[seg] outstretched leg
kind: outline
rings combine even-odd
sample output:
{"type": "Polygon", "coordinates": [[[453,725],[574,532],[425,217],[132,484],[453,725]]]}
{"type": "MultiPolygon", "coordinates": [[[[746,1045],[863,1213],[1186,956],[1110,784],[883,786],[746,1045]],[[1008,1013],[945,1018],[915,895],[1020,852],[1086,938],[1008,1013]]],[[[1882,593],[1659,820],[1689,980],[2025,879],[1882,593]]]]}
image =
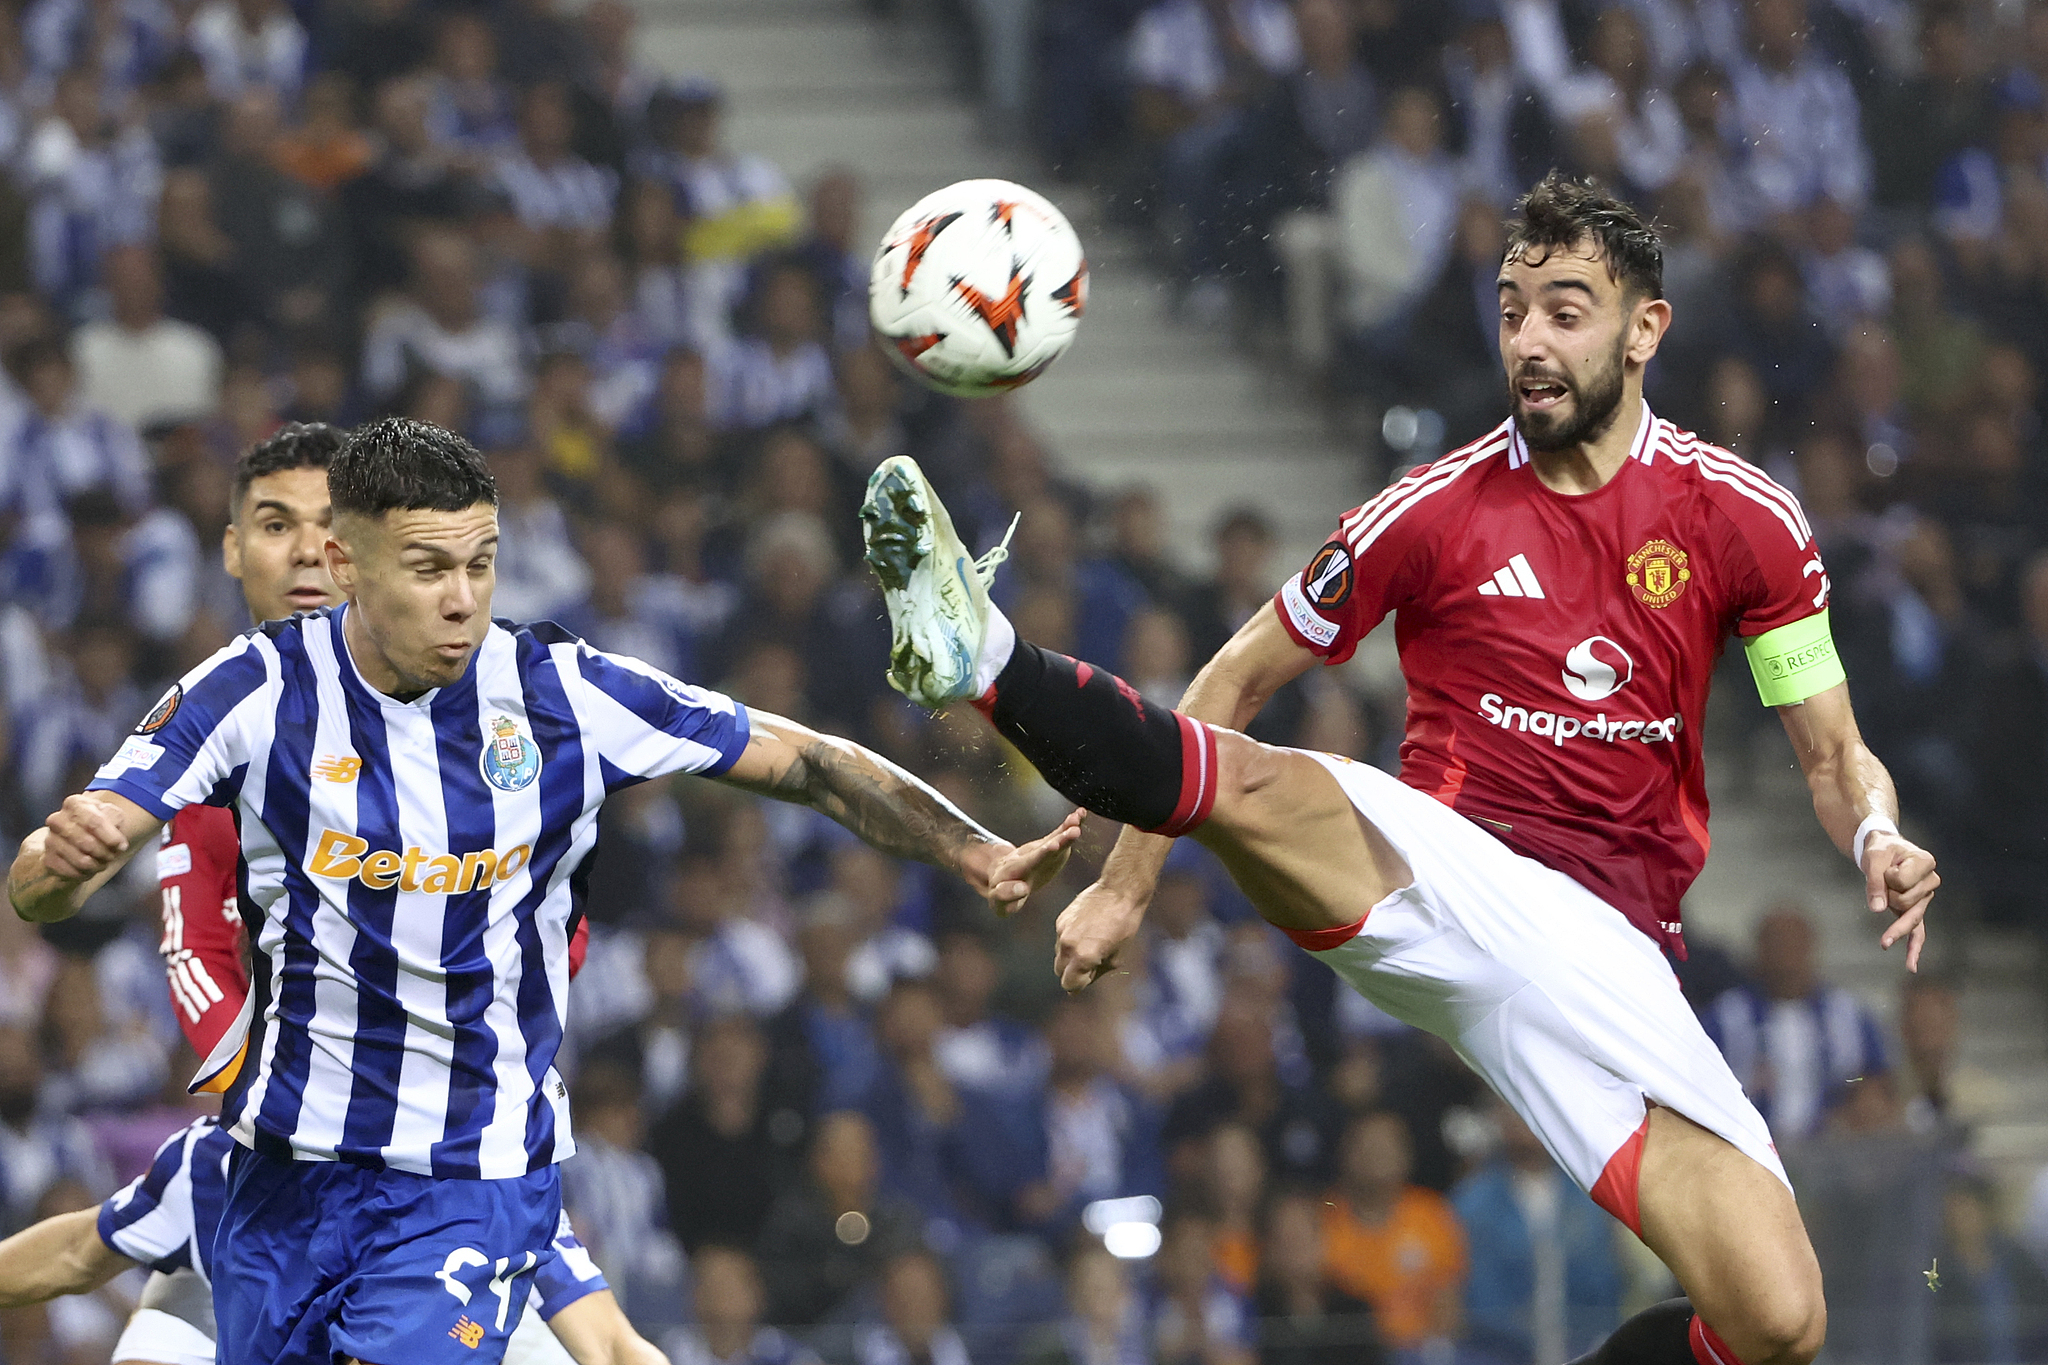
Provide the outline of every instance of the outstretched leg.
{"type": "Polygon", "coordinates": [[[1267,746],[1153,703],[1108,671],[1017,639],[1009,623],[987,597],[986,582],[1006,554],[1001,548],[974,562],[914,461],[901,457],[885,462],[872,478],[862,513],[870,563],[883,584],[892,624],[891,685],[930,708],[970,700],[1064,796],[1098,814],[1155,834],[1193,837],[1214,851],[1267,919],[1292,934],[1322,934],[1358,924],[1372,905],[1411,881],[1408,869],[1384,838],[1362,818],[1328,771],[1304,753],[1267,746]]]}

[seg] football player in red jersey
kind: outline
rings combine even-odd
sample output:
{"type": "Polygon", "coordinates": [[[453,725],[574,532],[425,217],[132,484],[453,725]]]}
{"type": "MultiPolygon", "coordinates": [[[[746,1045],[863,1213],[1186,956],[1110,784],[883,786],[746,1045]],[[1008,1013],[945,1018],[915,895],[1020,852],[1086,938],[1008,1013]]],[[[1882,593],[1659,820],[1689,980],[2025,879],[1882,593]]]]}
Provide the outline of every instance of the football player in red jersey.
{"type": "Polygon", "coordinates": [[[1642,399],[1643,373],[1670,323],[1658,237],[1627,204],[1552,174],[1517,206],[1499,279],[1499,341],[1513,416],[1484,438],[1404,477],[1362,507],[1200,673],[1177,711],[1165,711],[1106,673],[1021,641],[985,594],[1000,553],[971,564],[934,492],[907,458],[878,469],[863,509],[869,552],[892,612],[891,682],[926,706],[971,699],[1063,794],[1130,826],[1096,882],[1060,915],[1056,966],[1067,989],[1080,989],[1110,965],[1143,916],[1171,836],[1188,834],[1214,851],[1265,916],[1387,1012],[1446,1038],[1534,1130],[1563,1168],[1665,1260],[1688,1295],[1639,1313],[1584,1359],[1597,1365],[1806,1365],[1826,1332],[1820,1272],[1767,1128],[1684,1001],[1661,949],[1682,950],[1679,901],[1705,860],[1708,840],[1700,731],[1713,663],[1731,634],[1742,641],[1763,700],[1781,713],[1825,830],[1865,875],[1868,909],[1893,917],[1879,938],[1916,968],[1936,876],[1932,857],[1899,834],[1893,783],[1860,737],[1827,623],[1829,580],[1797,500],[1750,465],[1653,416],[1642,399]],[[1410,699],[1399,779],[1339,758],[1260,745],[1239,733],[1277,688],[1319,662],[1340,662],[1391,611],[1410,699]]]}

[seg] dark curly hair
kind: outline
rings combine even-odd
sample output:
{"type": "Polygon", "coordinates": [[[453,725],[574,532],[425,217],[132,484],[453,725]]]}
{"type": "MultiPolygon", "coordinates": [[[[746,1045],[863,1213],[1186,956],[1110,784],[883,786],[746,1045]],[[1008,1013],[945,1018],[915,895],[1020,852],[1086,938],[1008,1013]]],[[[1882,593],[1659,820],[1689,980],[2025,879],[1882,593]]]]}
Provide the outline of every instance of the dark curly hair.
{"type": "Polygon", "coordinates": [[[326,469],[347,438],[347,431],[324,423],[295,423],[288,423],[268,438],[250,447],[238,458],[234,470],[229,512],[231,519],[237,517],[253,480],[267,475],[299,468],[326,469]]]}
{"type": "Polygon", "coordinates": [[[376,516],[394,510],[460,511],[480,503],[498,504],[496,481],[482,455],[465,438],[434,425],[409,418],[386,417],[364,424],[351,435],[329,463],[329,489],[334,512],[376,516]]]}
{"type": "Polygon", "coordinates": [[[1658,234],[1631,205],[1607,193],[1594,179],[1574,180],[1554,169],[1518,201],[1507,223],[1506,260],[1539,264],[1553,252],[1575,250],[1590,240],[1626,292],[1637,297],[1662,298],[1663,252],[1658,234]]]}

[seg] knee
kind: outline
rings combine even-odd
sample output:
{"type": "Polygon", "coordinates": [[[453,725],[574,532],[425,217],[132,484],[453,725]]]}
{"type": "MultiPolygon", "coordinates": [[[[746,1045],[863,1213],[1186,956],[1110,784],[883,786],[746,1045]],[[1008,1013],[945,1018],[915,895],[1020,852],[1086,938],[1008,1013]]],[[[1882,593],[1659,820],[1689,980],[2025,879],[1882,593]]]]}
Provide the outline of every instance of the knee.
{"type": "Polygon", "coordinates": [[[1823,1348],[1826,1331],[1826,1309],[1817,1274],[1810,1284],[1782,1285],[1754,1305],[1746,1316],[1740,1352],[1742,1365],[1810,1365],[1823,1348]]]}
{"type": "Polygon", "coordinates": [[[1276,787],[1283,769],[1284,753],[1234,731],[1208,726],[1208,733],[1215,746],[1216,762],[1216,793],[1213,816],[1240,820],[1276,787]]]}

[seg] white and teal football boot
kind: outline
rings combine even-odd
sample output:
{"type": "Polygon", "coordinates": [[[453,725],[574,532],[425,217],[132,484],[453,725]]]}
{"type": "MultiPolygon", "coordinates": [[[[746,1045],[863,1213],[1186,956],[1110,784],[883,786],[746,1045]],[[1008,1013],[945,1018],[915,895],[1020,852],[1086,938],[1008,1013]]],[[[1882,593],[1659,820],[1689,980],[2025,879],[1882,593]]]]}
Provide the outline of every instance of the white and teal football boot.
{"type": "Polygon", "coordinates": [[[1009,557],[1008,544],[1018,522],[1013,521],[1001,544],[975,560],[958,536],[946,510],[914,459],[899,455],[884,462],[870,478],[861,511],[866,559],[882,584],[893,631],[888,683],[909,700],[933,710],[978,697],[993,681],[993,675],[976,681],[992,620],[1002,619],[986,591],[995,571],[1009,557]]]}

